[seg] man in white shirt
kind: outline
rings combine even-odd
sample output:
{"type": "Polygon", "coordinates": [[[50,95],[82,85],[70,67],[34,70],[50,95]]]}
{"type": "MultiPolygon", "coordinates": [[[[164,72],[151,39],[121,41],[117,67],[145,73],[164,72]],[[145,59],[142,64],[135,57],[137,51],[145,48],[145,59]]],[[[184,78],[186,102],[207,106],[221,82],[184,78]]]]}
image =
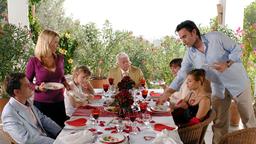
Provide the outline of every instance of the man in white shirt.
{"type": "Polygon", "coordinates": [[[29,82],[24,73],[12,73],[7,77],[5,81],[6,87],[6,91],[11,97],[9,101],[5,106],[3,110],[1,118],[3,123],[3,130],[9,134],[17,143],[28,144],[26,143],[41,144],[52,144],[60,131],[61,131],[61,127],[49,118],[41,113],[37,108],[33,106],[32,102],[28,99],[33,95],[33,90],[29,82]]]}

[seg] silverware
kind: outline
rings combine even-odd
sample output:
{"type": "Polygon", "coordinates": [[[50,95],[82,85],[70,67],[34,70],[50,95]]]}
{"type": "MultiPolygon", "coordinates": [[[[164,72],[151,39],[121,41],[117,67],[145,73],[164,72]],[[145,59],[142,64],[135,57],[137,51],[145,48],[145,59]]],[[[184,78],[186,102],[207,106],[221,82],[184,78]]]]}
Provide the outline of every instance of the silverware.
{"type": "Polygon", "coordinates": [[[128,144],[132,144],[130,142],[130,138],[128,134],[127,136],[127,140],[128,144]]]}
{"type": "Polygon", "coordinates": [[[114,117],[113,119],[109,121],[106,125],[107,126],[111,124],[114,120],[114,117]]]}

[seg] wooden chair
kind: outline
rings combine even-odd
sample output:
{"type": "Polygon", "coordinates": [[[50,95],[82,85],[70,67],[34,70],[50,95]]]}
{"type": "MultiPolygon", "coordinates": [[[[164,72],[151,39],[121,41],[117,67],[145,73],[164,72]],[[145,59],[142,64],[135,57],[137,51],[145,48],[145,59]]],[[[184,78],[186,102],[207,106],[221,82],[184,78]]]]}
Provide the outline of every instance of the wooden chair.
{"type": "Polygon", "coordinates": [[[248,128],[240,130],[225,134],[221,139],[221,140],[219,144],[256,144],[256,128],[248,128]]]}
{"type": "Polygon", "coordinates": [[[3,131],[2,124],[0,124],[0,138],[7,142],[9,144],[17,144],[13,138],[7,133],[3,131]]]}
{"type": "Polygon", "coordinates": [[[204,138],[208,125],[214,120],[216,116],[216,112],[213,110],[212,109],[209,113],[209,117],[202,122],[198,124],[186,127],[179,128],[178,131],[180,137],[184,144],[203,144],[204,142],[204,138]]]}

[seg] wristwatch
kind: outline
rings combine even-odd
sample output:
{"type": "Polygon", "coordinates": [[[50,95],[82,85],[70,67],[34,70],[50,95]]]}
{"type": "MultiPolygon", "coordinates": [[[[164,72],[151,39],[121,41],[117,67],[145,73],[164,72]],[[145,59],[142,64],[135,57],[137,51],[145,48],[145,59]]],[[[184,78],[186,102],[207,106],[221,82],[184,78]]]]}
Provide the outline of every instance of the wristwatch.
{"type": "Polygon", "coordinates": [[[229,60],[226,62],[227,64],[228,69],[233,63],[231,60],[229,60]]]}

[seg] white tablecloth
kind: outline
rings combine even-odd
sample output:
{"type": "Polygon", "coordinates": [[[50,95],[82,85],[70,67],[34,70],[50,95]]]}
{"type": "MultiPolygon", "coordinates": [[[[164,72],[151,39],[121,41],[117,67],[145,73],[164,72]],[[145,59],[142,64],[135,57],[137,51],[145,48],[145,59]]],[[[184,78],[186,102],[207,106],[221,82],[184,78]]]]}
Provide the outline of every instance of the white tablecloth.
{"type": "MultiPolygon", "coordinates": [[[[89,120],[90,119],[89,117],[85,117],[88,121],[88,122],[87,126],[81,129],[69,129],[66,125],[59,135],[55,141],[54,144],[76,144],[80,141],[81,142],[86,141],[90,141],[95,144],[102,144],[97,139],[94,143],[94,134],[93,136],[89,133],[88,129],[92,127],[89,120]]],[[[124,143],[123,141],[123,144],[153,144],[153,140],[156,144],[163,144],[168,142],[161,141],[163,142],[159,141],[159,139],[164,139],[165,135],[161,132],[156,131],[152,128],[154,124],[155,123],[151,123],[152,127],[148,128],[143,124],[137,123],[137,125],[140,129],[140,131],[135,135],[129,134],[122,132],[125,136],[129,136],[129,142],[127,137],[124,143]],[[157,143],[154,139],[153,139],[149,141],[150,140],[146,141],[143,136],[150,136],[155,137],[155,140],[158,140],[157,143]]],[[[156,123],[160,123],[173,127],[177,127],[174,123],[173,118],[172,116],[152,116],[152,120],[156,123]]],[[[168,132],[168,137],[173,140],[172,142],[174,141],[178,144],[182,144],[182,141],[181,141],[179,136],[177,130],[173,130],[168,132]]],[[[98,121],[105,121],[105,124],[107,124],[112,120],[115,118],[111,117],[99,117],[98,121]]],[[[96,130],[103,132],[103,134],[107,134],[111,132],[112,131],[107,131],[103,130],[107,127],[111,127],[108,125],[104,127],[96,126],[96,130]]],[[[152,91],[159,92],[162,90],[155,89],[152,91]]],[[[99,138],[102,135],[98,135],[99,138]]],[[[81,117],[83,116],[78,116],[81,117]]]]}

